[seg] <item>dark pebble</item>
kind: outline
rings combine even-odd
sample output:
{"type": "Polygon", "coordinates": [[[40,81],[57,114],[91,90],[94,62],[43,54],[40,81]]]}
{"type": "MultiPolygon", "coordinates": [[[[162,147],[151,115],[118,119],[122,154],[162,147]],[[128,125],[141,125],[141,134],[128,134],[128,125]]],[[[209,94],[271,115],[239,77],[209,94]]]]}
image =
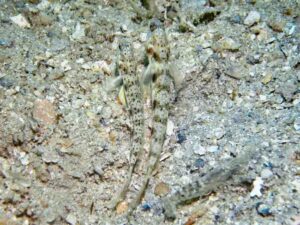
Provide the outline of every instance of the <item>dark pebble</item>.
{"type": "Polygon", "coordinates": [[[258,214],[264,217],[269,216],[273,215],[272,214],[272,213],[269,206],[263,203],[260,202],[256,204],[256,210],[258,214]]]}
{"type": "Polygon", "coordinates": [[[54,33],[56,32],[50,31],[48,32],[47,33],[47,37],[51,38],[55,37],[56,34],[54,33]]]}
{"type": "Polygon", "coordinates": [[[103,119],[105,118],[100,118],[99,122],[101,125],[106,127],[107,125],[108,127],[109,122],[108,124],[107,120],[103,119]]]}
{"type": "Polygon", "coordinates": [[[260,61],[260,57],[256,56],[248,56],[246,59],[247,63],[253,65],[258,64],[262,61],[260,61]]]}
{"type": "Polygon", "coordinates": [[[271,169],[273,169],[273,164],[270,162],[266,162],[262,165],[264,165],[264,167],[271,169]]]}
{"type": "Polygon", "coordinates": [[[3,40],[5,39],[0,39],[0,46],[3,47],[12,47],[12,42],[11,41],[3,40]]]}
{"type": "Polygon", "coordinates": [[[195,49],[195,50],[198,55],[202,53],[203,51],[203,47],[201,45],[197,45],[195,49]]]}
{"type": "Polygon", "coordinates": [[[196,166],[199,170],[199,168],[203,168],[205,164],[205,161],[201,158],[200,158],[196,160],[194,166],[195,164],[195,168],[196,166]]]}
{"type": "Polygon", "coordinates": [[[236,15],[234,16],[229,20],[234,23],[241,24],[242,19],[241,18],[239,15],[236,15]]]}
{"type": "Polygon", "coordinates": [[[187,140],[186,136],[183,130],[179,130],[177,133],[177,143],[181,144],[182,143],[187,140]]]}
{"type": "Polygon", "coordinates": [[[149,211],[151,209],[151,205],[147,203],[146,203],[142,205],[142,210],[145,211],[149,211]]]}
{"type": "Polygon", "coordinates": [[[6,77],[1,77],[3,78],[0,78],[0,86],[4,87],[5,88],[11,88],[13,86],[13,82],[11,80],[4,78],[6,77]]]}
{"type": "Polygon", "coordinates": [[[26,7],[26,6],[25,2],[21,1],[17,1],[15,4],[15,7],[19,9],[22,9],[26,7]]]}
{"type": "Polygon", "coordinates": [[[221,216],[219,215],[214,215],[214,221],[215,223],[219,223],[221,219],[221,216]]]}

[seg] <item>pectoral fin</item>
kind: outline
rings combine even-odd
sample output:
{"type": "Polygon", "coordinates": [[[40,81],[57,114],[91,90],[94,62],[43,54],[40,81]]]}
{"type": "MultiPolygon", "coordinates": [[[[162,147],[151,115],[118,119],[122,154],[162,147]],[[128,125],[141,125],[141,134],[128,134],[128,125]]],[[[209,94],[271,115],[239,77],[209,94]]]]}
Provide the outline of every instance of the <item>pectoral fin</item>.
{"type": "Polygon", "coordinates": [[[124,86],[121,86],[118,96],[118,98],[122,104],[123,105],[126,107],[128,106],[126,98],[126,95],[124,86]]]}
{"type": "Polygon", "coordinates": [[[116,77],[111,77],[107,79],[106,80],[104,86],[105,90],[108,92],[112,91],[116,89],[122,85],[123,83],[123,78],[120,76],[116,77]]]}

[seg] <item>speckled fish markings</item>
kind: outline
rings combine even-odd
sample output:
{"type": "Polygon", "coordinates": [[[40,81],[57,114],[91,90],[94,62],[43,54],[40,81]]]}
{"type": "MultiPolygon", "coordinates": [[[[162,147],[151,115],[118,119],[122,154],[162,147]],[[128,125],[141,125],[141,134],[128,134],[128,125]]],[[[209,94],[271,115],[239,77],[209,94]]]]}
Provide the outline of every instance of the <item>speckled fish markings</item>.
{"type": "Polygon", "coordinates": [[[255,154],[255,150],[254,152],[253,149],[247,149],[238,158],[220,163],[220,166],[214,169],[208,173],[203,177],[199,178],[183,187],[172,195],[163,199],[162,198],[162,202],[166,219],[170,220],[174,220],[176,217],[176,206],[195,199],[200,198],[212,192],[216,191],[223,186],[234,183],[236,184],[242,182],[244,178],[241,176],[234,180],[234,176],[242,174],[248,163],[255,154]]]}
{"type": "Polygon", "coordinates": [[[123,102],[126,106],[129,113],[131,126],[131,137],[130,162],[128,174],[124,184],[120,191],[112,201],[111,199],[110,206],[111,208],[115,208],[120,201],[124,200],[124,199],[130,185],[133,173],[136,166],[140,158],[140,154],[143,152],[144,136],[144,105],[142,88],[139,77],[136,70],[136,61],[134,57],[132,42],[125,40],[121,40],[119,47],[120,52],[119,59],[117,63],[117,68],[119,75],[111,82],[110,86],[112,86],[115,88],[121,86],[120,95],[124,95],[123,98],[125,102],[123,102]]]}
{"type": "Polygon", "coordinates": [[[158,163],[165,139],[168,118],[171,101],[171,86],[175,79],[170,72],[169,65],[170,50],[165,30],[161,27],[155,27],[146,47],[147,54],[149,63],[147,67],[143,79],[145,85],[152,85],[152,118],[153,126],[152,128],[153,134],[151,138],[150,149],[146,170],[146,174],[143,180],[142,185],[136,197],[130,207],[129,213],[137,207],[141,200],[147,187],[149,181],[158,163]]]}

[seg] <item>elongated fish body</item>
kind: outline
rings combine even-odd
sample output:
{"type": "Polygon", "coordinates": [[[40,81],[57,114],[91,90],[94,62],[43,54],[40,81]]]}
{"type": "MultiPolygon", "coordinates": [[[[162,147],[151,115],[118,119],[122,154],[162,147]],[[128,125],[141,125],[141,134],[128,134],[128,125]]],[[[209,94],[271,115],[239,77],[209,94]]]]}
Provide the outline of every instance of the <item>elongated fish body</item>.
{"type": "Polygon", "coordinates": [[[136,197],[130,206],[129,213],[137,207],[141,200],[147,187],[149,181],[159,161],[165,139],[166,133],[167,123],[171,101],[171,88],[173,80],[170,75],[169,66],[169,59],[170,51],[166,34],[164,29],[158,28],[159,29],[154,29],[147,43],[146,50],[149,63],[145,71],[143,78],[143,84],[152,86],[151,99],[152,97],[152,135],[150,145],[150,151],[148,156],[148,160],[146,168],[146,174],[143,180],[142,185],[136,197]]]}
{"type": "Polygon", "coordinates": [[[143,151],[144,139],[144,108],[143,93],[142,88],[139,77],[136,70],[137,66],[134,56],[132,44],[131,42],[122,40],[119,45],[120,52],[119,57],[117,64],[118,77],[110,83],[116,84],[115,87],[121,86],[119,97],[126,106],[129,113],[130,122],[131,126],[130,157],[130,162],[128,174],[123,186],[120,191],[113,200],[111,200],[109,207],[114,208],[124,199],[127,192],[132,179],[132,175],[137,164],[143,151]]]}
{"type": "Polygon", "coordinates": [[[170,220],[176,219],[176,206],[190,201],[194,199],[200,198],[210,193],[216,191],[225,185],[236,183],[243,181],[242,179],[238,180],[231,179],[236,175],[242,174],[247,166],[248,163],[255,154],[255,150],[254,152],[253,149],[247,149],[241,155],[234,159],[220,163],[220,167],[216,168],[209,172],[204,176],[186,185],[172,195],[163,199],[162,200],[164,211],[165,217],[170,220]]]}

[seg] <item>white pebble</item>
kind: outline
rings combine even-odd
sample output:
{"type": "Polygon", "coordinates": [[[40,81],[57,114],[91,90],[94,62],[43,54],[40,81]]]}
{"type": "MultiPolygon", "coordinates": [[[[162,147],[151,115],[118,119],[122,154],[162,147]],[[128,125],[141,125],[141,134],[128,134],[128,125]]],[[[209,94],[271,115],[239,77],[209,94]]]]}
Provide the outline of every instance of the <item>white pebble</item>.
{"type": "Polygon", "coordinates": [[[181,184],[183,185],[187,185],[187,184],[191,183],[191,178],[188,176],[181,176],[179,179],[181,184]]]}
{"type": "Polygon", "coordinates": [[[261,177],[256,177],[255,181],[253,183],[253,188],[250,194],[251,197],[256,197],[254,196],[261,197],[262,195],[261,190],[263,185],[263,181],[261,177]]]}
{"type": "Polygon", "coordinates": [[[168,120],[167,125],[166,133],[169,137],[170,136],[173,134],[174,127],[174,123],[170,120],[168,120]]]}
{"type": "Polygon", "coordinates": [[[194,151],[195,154],[201,155],[205,155],[206,151],[206,149],[202,146],[201,145],[197,147],[194,151]]]}
{"type": "Polygon", "coordinates": [[[85,30],[83,26],[79,23],[77,23],[75,29],[75,30],[71,37],[72,37],[73,40],[80,40],[85,37],[85,30]]]}
{"type": "Polygon", "coordinates": [[[10,18],[12,22],[16,24],[20,27],[25,28],[30,28],[31,26],[30,24],[25,17],[21,14],[19,14],[19,15],[11,17],[10,18]]]}
{"type": "Polygon", "coordinates": [[[175,150],[174,157],[178,159],[182,159],[184,155],[184,154],[181,150],[177,150],[176,152],[175,150]]]}
{"type": "Polygon", "coordinates": [[[226,132],[221,128],[216,128],[214,135],[215,135],[216,139],[218,139],[218,140],[222,138],[225,134],[226,132]]]}
{"type": "Polygon", "coordinates": [[[266,168],[267,169],[263,169],[261,172],[261,176],[263,179],[267,179],[271,177],[273,174],[271,170],[266,168]]]}
{"type": "Polygon", "coordinates": [[[20,155],[20,157],[19,158],[23,166],[24,165],[25,166],[29,164],[30,163],[29,158],[29,157],[25,152],[21,152],[20,155]]]}
{"type": "Polygon", "coordinates": [[[37,5],[37,9],[40,9],[38,10],[43,11],[47,9],[52,4],[47,0],[43,0],[37,5]]]}
{"type": "Polygon", "coordinates": [[[125,33],[128,31],[128,27],[124,24],[122,25],[121,26],[121,30],[124,34],[125,33]]]}
{"type": "Polygon", "coordinates": [[[256,11],[251,11],[245,19],[244,22],[244,24],[248,26],[252,26],[254,24],[259,22],[260,20],[260,14],[256,11]]]}
{"type": "Polygon", "coordinates": [[[296,118],[294,122],[294,128],[296,131],[300,131],[300,117],[298,118],[296,118]]]}
{"type": "Polygon", "coordinates": [[[81,64],[83,64],[85,62],[84,58],[80,58],[76,60],[76,63],[81,64]]]}
{"type": "Polygon", "coordinates": [[[217,152],[219,149],[219,147],[215,145],[213,146],[211,146],[207,147],[207,151],[213,153],[217,152]]]}
{"type": "Polygon", "coordinates": [[[60,68],[61,66],[61,68],[64,72],[68,71],[72,69],[71,66],[70,66],[68,61],[67,60],[63,60],[61,63],[60,68]]]}
{"type": "Polygon", "coordinates": [[[71,225],[75,225],[77,221],[76,217],[74,217],[76,216],[72,214],[68,214],[68,216],[66,218],[67,223],[69,223],[71,225]]]}
{"type": "Polygon", "coordinates": [[[143,42],[147,41],[147,33],[141,33],[140,36],[140,41],[143,42]]]}

